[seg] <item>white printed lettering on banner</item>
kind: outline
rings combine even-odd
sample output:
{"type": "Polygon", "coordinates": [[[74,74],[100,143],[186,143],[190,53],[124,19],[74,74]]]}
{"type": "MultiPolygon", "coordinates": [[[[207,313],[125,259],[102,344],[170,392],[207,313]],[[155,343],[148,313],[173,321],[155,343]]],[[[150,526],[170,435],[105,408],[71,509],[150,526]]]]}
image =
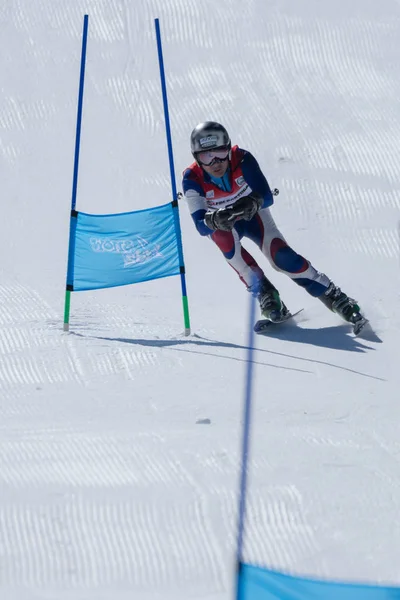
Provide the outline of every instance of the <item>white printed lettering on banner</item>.
{"type": "Polygon", "coordinates": [[[90,238],[90,244],[93,252],[105,252],[121,254],[124,262],[124,267],[128,267],[137,264],[143,264],[153,259],[163,257],[163,255],[160,251],[160,244],[149,243],[146,239],[141,236],[137,236],[134,240],[111,240],[107,238],[90,238]]]}

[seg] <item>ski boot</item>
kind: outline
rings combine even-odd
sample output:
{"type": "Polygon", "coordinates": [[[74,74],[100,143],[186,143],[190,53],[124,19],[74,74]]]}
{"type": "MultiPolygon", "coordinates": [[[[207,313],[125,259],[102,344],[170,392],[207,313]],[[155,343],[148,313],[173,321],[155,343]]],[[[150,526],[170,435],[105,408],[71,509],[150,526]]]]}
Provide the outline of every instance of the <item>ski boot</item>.
{"type": "Polygon", "coordinates": [[[326,292],[321,296],[319,298],[331,311],[339,315],[346,321],[353,325],[353,331],[356,336],[365,325],[369,321],[361,314],[359,306],[355,300],[349,297],[337,286],[335,286],[332,281],[326,292]]]}
{"type": "Polygon", "coordinates": [[[257,296],[263,318],[264,318],[273,322],[279,322],[285,320],[289,312],[287,308],[281,299],[278,290],[272,286],[268,280],[262,280],[260,286],[257,296]]]}

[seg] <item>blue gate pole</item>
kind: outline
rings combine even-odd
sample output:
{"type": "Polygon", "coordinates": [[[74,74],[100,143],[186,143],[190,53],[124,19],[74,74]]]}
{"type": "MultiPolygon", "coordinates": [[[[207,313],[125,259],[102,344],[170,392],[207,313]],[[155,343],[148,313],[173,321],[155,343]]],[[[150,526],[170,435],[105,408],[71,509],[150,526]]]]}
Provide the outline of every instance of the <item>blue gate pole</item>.
{"type": "Polygon", "coordinates": [[[76,216],[76,204],[79,158],[80,142],[82,115],[83,97],[87,43],[88,25],[88,15],[84,15],[80,75],[77,116],[76,134],[74,163],[70,222],[68,256],[67,276],[64,311],[64,318],[63,331],[69,331],[70,298],[73,287],[73,264],[76,216]]]}
{"type": "Polygon", "coordinates": [[[174,219],[180,265],[180,272],[182,295],[182,300],[184,317],[185,337],[191,334],[189,311],[186,284],[184,259],[178,202],[173,154],[167,95],[163,56],[159,21],[158,17],[155,21],[155,25],[159,64],[161,85],[163,101],[166,133],[168,150],[172,195],[172,205],[174,209],[174,219]]]}
{"type": "Polygon", "coordinates": [[[248,343],[247,354],[247,367],[245,383],[244,416],[242,434],[241,463],[240,482],[237,539],[236,562],[237,565],[235,593],[236,600],[242,600],[240,573],[241,566],[243,561],[243,544],[246,513],[247,487],[247,482],[249,463],[250,434],[251,430],[252,390],[253,379],[254,335],[255,308],[256,304],[255,297],[251,295],[250,305],[248,343]]]}

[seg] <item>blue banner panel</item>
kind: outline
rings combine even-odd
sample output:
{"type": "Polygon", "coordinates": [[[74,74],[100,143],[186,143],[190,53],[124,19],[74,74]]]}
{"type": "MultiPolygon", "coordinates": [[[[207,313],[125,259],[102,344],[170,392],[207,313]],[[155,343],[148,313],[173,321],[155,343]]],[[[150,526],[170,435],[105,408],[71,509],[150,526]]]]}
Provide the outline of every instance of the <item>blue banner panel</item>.
{"type": "Polygon", "coordinates": [[[71,230],[74,234],[74,244],[72,256],[68,266],[67,285],[72,286],[73,291],[91,290],[126,285],[179,274],[180,270],[179,254],[172,203],[161,206],[134,212],[105,215],[92,215],[80,212],[72,218],[71,230]]]}
{"type": "Polygon", "coordinates": [[[308,579],[291,576],[278,572],[245,564],[240,567],[238,587],[238,600],[361,600],[400,600],[400,588],[347,583],[332,582],[327,580],[308,579]]]}

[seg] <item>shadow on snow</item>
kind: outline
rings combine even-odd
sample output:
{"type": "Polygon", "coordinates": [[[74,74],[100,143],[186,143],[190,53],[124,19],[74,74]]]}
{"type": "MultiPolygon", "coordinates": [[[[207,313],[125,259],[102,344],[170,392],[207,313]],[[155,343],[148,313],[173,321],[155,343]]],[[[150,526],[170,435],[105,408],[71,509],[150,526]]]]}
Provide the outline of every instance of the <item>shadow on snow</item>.
{"type": "MultiPolygon", "coordinates": [[[[259,338],[272,338],[338,350],[362,353],[375,349],[349,334],[349,326],[345,325],[313,329],[303,328],[291,323],[276,328],[267,335],[258,335],[261,345],[266,341],[259,338]]],[[[226,348],[244,350],[249,350],[248,346],[223,341],[213,340],[194,334],[188,337],[168,339],[148,339],[113,337],[97,336],[89,336],[98,339],[142,346],[161,348],[167,348],[175,351],[212,356],[242,362],[248,359],[202,351],[193,349],[193,346],[208,348],[226,348]]],[[[380,381],[385,381],[385,379],[326,361],[271,350],[264,348],[254,348],[255,353],[264,353],[309,363],[323,365],[342,370],[380,381]]],[[[311,373],[312,371],[297,368],[266,363],[254,360],[253,363],[274,368],[311,373]]],[[[372,332],[368,332],[366,336],[372,341],[381,342],[380,338],[372,332]]],[[[87,338],[85,334],[75,333],[73,335],[87,338]]]]}

